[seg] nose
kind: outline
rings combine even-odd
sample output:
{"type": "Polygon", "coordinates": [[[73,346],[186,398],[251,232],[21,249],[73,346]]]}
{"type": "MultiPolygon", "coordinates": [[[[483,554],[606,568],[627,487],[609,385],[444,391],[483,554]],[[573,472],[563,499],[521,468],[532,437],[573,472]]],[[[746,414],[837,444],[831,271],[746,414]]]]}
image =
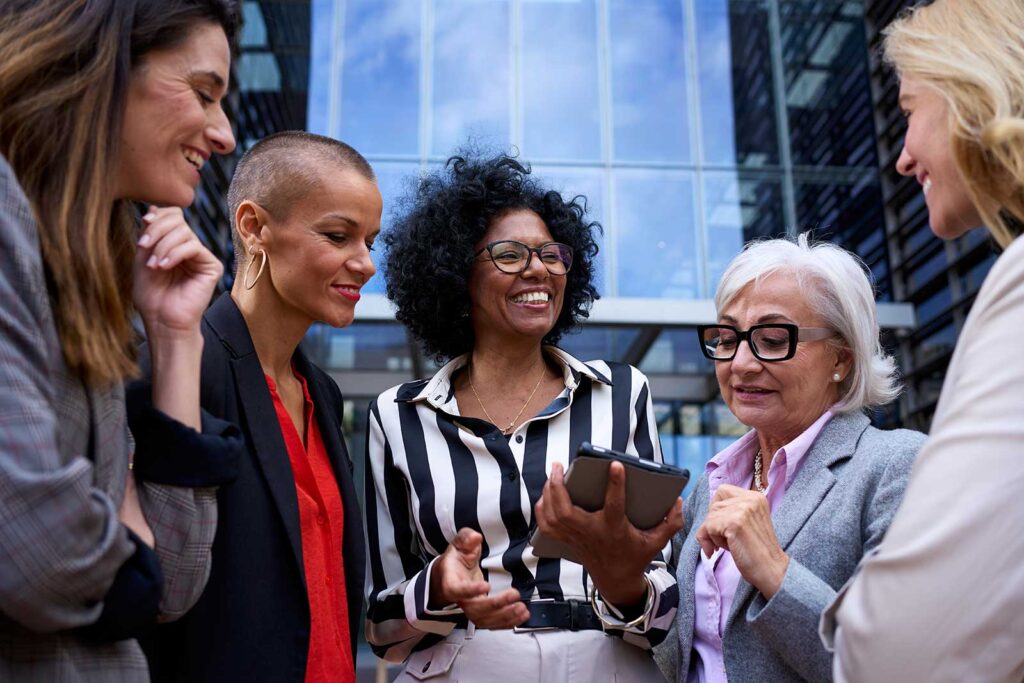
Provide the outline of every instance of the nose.
{"type": "Polygon", "coordinates": [[[906,144],[904,144],[896,163],[896,168],[897,172],[904,176],[910,177],[916,175],[916,161],[907,149],[906,144]]]}
{"type": "Polygon", "coordinates": [[[222,155],[230,154],[235,148],[236,144],[229,120],[221,107],[217,106],[216,111],[207,128],[206,134],[215,152],[222,155]]]}
{"type": "Polygon", "coordinates": [[[376,265],[373,261],[370,249],[364,245],[363,249],[348,262],[348,268],[352,271],[364,275],[363,283],[369,280],[377,271],[376,265]]]}
{"type": "Polygon", "coordinates": [[[542,279],[550,275],[539,254],[531,251],[527,267],[522,273],[522,277],[527,278],[542,279]]]}
{"type": "Polygon", "coordinates": [[[731,360],[731,368],[734,373],[746,375],[753,374],[761,370],[763,366],[760,360],[755,357],[750,347],[749,340],[744,340],[739,343],[737,348],[735,357],[731,360]]]}

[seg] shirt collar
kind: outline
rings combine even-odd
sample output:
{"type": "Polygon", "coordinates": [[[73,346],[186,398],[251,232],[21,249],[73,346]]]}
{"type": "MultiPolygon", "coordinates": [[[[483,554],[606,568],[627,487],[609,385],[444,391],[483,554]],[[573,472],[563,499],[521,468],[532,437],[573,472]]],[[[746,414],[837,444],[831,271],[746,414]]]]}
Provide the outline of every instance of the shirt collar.
{"type": "MultiPolygon", "coordinates": [[[[421,380],[407,384],[397,393],[396,402],[426,402],[436,409],[455,414],[454,405],[454,389],[451,380],[454,374],[469,362],[470,354],[466,353],[455,358],[447,363],[429,380],[421,380]]],[[[593,367],[579,360],[560,348],[545,344],[542,348],[546,356],[562,368],[565,385],[569,391],[574,391],[579,385],[583,377],[612,387],[611,380],[593,367]]]]}
{"type": "MultiPolygon", "coordinates": [[[[708,476],[712,496],[719,483],[727,483],[738,485],[752,475],[753,458],[758,448],[758,443],[756,430],[750,430],[735,442],[715,455],[706,465],[705,471],[708,476]]],[[[785,488],[792,482],[796,472],[810,450],[815,440],[834,414],[831,410],[827,410],[820,417],[799,435],[781,448],[773,457],[768,475],[783,463],[785,467],[785,488]]]]}

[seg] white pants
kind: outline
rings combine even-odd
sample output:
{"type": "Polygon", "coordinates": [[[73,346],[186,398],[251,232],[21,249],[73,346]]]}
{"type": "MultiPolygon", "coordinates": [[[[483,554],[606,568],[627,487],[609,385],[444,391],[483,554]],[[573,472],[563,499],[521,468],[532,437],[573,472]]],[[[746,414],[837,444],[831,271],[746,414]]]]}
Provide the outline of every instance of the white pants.
{"type": "Polygon", "coordinates": [[[560,630],[517,633],[510,630],[468,630],[455,629],[442,643],[411,655],[404,671],[396,678],[396,683],[413,683],[417,681],[473,683],[477,682],[508,681],[516,683],[601,683],[657,683],[665,679],[648,653],[619,639],[595,630],[573,632],[560,630]]]}

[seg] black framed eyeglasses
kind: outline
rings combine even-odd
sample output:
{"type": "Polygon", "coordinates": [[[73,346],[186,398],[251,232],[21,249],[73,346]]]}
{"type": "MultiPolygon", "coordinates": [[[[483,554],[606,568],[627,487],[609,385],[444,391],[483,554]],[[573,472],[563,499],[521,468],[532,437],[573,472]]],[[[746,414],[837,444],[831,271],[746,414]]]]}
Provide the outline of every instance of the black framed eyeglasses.
{"type": "Polygon", "coordinates": [[[740,341],[747,341],[753,354],[758,360],[766,362],[776,362],[788,360],[795,355],[798,342],[822,340],[836,336],[836,332],[828,328],[802,328],[792,324],[756,324],[744,331],[730,325],[702,325],[697,328],[703,354],[709,359],[716,361],[730,361],[736,356],[740,341]]]}
{"type": "Polygon", "coordinates": [[[486,251],[489,258],[500,271],[510,274],[516,274],[524,272],[530,265],[534,253],[536,253],[541,262],[552,275],[565,275],[571,267],[573,260],[573,250],[570,246],[556,242],[550,242],[537,247],[531,247],[515,240],[504,240],[489,243],[473,255],[477,257],[486,251]]]}

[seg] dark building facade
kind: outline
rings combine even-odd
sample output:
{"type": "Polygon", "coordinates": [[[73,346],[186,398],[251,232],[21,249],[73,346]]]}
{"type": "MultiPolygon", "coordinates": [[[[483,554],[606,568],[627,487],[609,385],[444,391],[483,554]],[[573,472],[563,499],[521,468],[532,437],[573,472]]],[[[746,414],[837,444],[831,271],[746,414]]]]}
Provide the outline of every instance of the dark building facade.
{"type": "Polygon", "coordinates": [[[893,295],[897,300],[913,303],[918,323],[914,329],[900,335],[896,343],[907,389],[900,405],[900,421],[910,427],[928,430],[953,348],[974,299],[996,256],[992,242],[985,231],[975,230],[959,240],[946,242],[935,237],[930,228],[923,194],[915,179],[900,176],[895,168],[905,133],[905,123],[898,106],[898,84],[893,73],[882,62],[880,50],[883,30],[907,7],[919,3],[906,0],[869,0],[864,7],[865,30],[868,42],[874,115],[885,227],[885,245],[892,268],[893,295]]]}
{"type": "Polygon", "coordinates": [[[229,289],[233,278],[234,261],[226,197],[231,177],[238,159],[256,140],[278,131],[306,128],[310,51],[310,0],[249,0],[242,3],[244,24],[240,40],[240,51],[232,65],[232,88],[223,106],[233,126],[238,147],[230,156],[213,156],[204,168],[194,204],[187,212],[187,218],[205,243],[225,264],[225,276],[221,287],[229,289]]]}

